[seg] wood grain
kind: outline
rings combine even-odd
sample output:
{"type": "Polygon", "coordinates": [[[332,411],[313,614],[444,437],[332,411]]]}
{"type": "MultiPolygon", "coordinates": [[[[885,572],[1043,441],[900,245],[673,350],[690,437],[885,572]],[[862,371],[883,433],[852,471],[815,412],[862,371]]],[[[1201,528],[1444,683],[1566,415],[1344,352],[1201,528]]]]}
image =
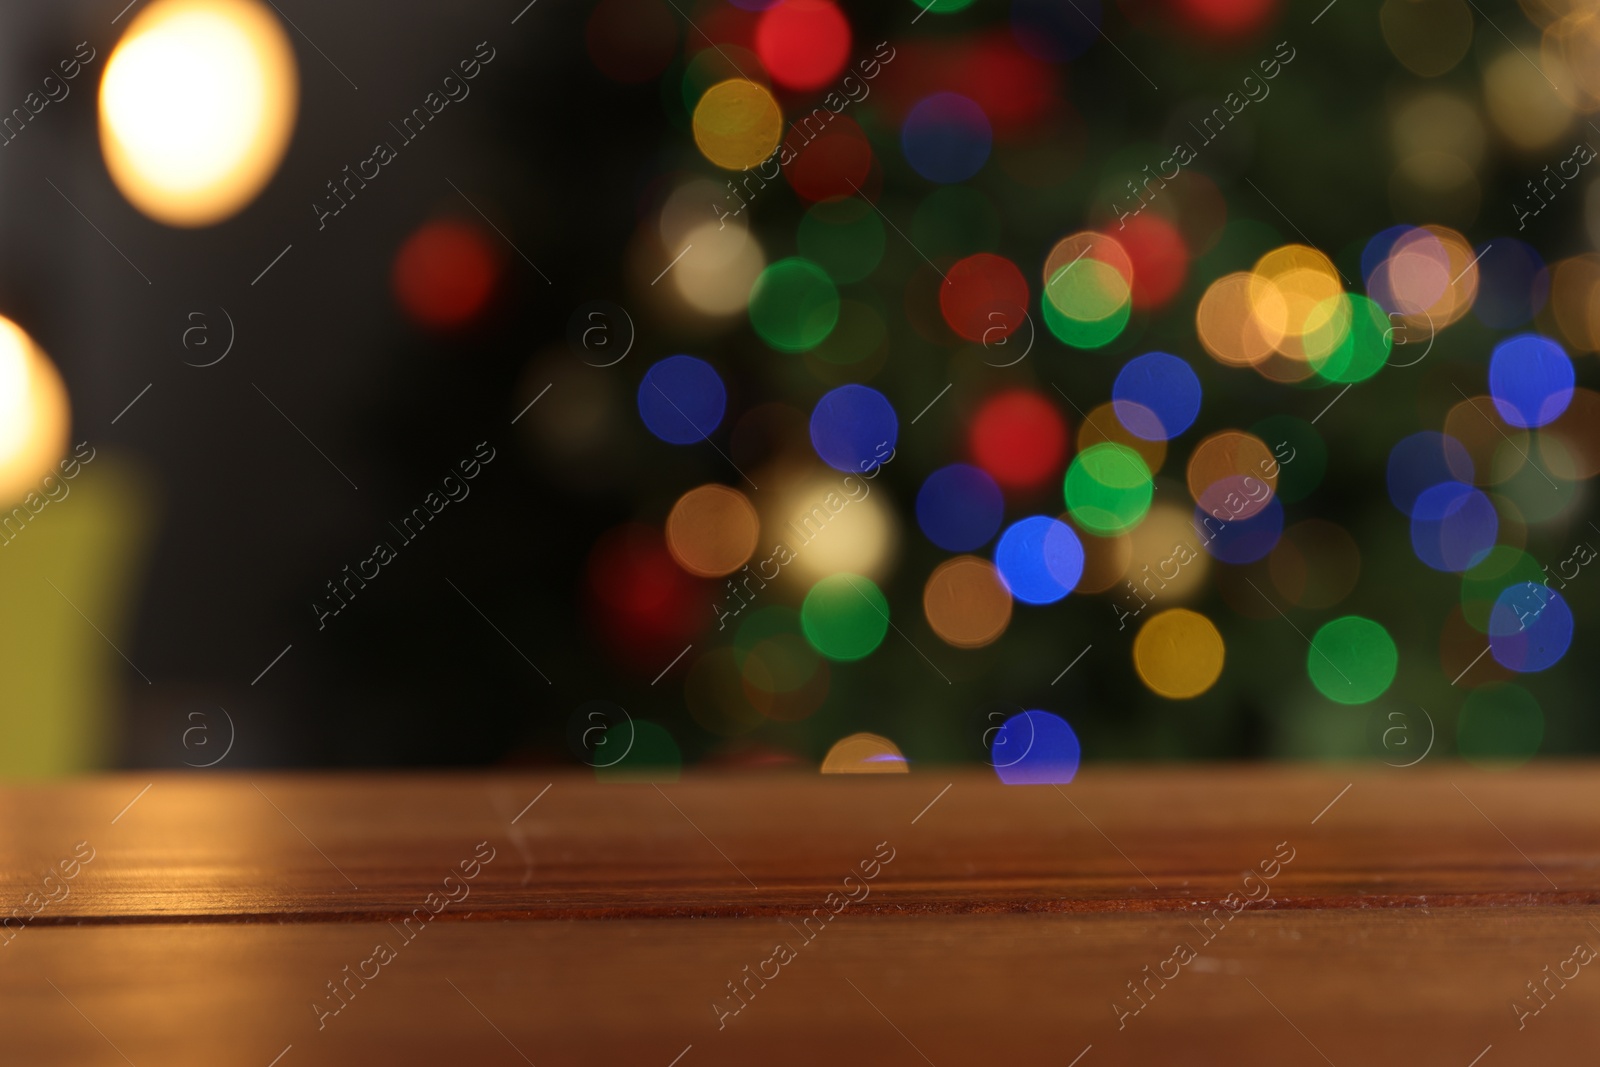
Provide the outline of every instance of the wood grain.
{"type": "Polygon", "coordinates": [[[696,776],[675,782],[602,784],[578,775],[313,776],[121,776],[0,790],[0,915],[50,890],[58,895],[0,946],[0,1064],[222,1064],[471,1063],[601,1064],[814,1063],[825,1057],[872,1064],[1114,1063],[1431,1064],[1593,1062],[1600,1021],[1600,966],[1528,992],[1585,942],[1600,948],[1600,776],[1590,764],[1545,764],[1498,774],[1452,764],[1403,770],[1310,766],[1088,768],[1067,787],[1006,788],[971,770],[863,778],[696,776]],[[59,864],[86,840],[95,854],[64,882],[59,864]],[[775,973],[744,987],[742,1010],[727,983],[775,973]]]}

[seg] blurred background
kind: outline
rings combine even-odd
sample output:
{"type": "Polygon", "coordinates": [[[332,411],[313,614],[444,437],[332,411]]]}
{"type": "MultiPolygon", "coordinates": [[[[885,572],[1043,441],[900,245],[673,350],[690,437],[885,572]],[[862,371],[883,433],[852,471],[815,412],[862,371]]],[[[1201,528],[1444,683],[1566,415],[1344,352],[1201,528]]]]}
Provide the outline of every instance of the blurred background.
{"type": "Polygon", "coordinates": [[[1600,181],[1600,12],[1577,2],[1100,0],[704,0],[314,5],[233,0],[8,5],[0,19],[0,478],[0,771],[27,777],[114,766],[187,767],[586,764],[602,776],[710,763],[897,773],[918,762],[988,762],[1005,781],[1067,781],[1082,759],[1367,758],[1402,767],[1432,756],[1501,765],[1600,748],[1587,646],[1600,609],[1592,478],[1600,471],[1600,181]]]}

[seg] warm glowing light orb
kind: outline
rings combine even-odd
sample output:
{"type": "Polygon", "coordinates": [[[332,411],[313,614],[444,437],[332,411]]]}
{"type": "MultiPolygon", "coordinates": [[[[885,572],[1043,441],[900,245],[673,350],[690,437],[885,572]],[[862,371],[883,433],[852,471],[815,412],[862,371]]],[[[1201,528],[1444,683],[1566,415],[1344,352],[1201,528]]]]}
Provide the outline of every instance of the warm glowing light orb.
{"type": "Polygon", "coordinates": [[[24,331],[8,319],[0,318],[0,502],[9,505],[22,498],[28,489],[38,490],[43,477],[55,473],[54,464],[66,452],[70,411],[67,394],[57,369],[24,331]]]}
{"type": "Polygon", "coordinates": [[[289,40],[271,9],[252,0],[158,0],[134,19],[108,61],[100,92],[100,141],[108,170],[122,194],[145,215],[170,226],[195,227],[217,223],[239,212],[259,193],[281,163],[293,129],[298,97],[298,74],[289,40]]]}

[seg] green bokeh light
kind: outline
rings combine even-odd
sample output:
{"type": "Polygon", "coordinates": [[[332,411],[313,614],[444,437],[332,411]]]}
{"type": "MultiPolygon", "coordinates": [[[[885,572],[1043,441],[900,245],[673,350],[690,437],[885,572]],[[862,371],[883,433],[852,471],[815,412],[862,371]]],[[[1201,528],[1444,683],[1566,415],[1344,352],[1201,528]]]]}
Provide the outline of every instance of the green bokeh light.
{"type": "Polygon", "coordinates": [[[1524,763],[1538,752],[1544,733],[1544,717],[1538,701],[1522,687],[1509,683],[1492,683],[1473,690],[1463,704],[1457,724],[1457,747],[1462,756],[1473,763],[1490,764],[1503,768],[1524,763]]]}
{"type": "Polygon", "coordinates": [[[1378,304],[1364,296],[1347,294],[1341,297],[1348,305],[1348,313],[1343,316],[1330,316],[1328,329],[1341,328],[1344,336],[1325,355],[1312,357],[1310,361],[1315,370],[1326,380],[1339,383],[1352,383],[1366,380],[1376,374],[1387,362],[1392,346],[1392,321],[1378,304]],[[1340,326],[1333,325],[1341,319],[1340,326]]]}
{"type": "Polygon", "coordinates": [[[1127,283],[1113,266],[1086,256],[1058,269],[1044,290],[1041,306],[1047,328],[1064,344],[1083,349],[1100,348],[1116,339],[1127,325],[1131,312],[1131,295],[1127,283]]]}
{"type": "Polygon", "coordinates": [[[838,320],[840,301],[835,284],[822,267],[804,258],[792,257],[770,264],[753,284],[749,299],[749,314],[753,328],[770,347],[789,352],[802,352],[815,347],[828,337],[838,320]]]}
{"type": "Polygon", "coordinates": [[[935,14],[953,13],[963,10],[970,6],[976,0],[912,0],[918,6],[926,10],[932,10],[935,14]]]}
{"type": "Polygon", "coordinates": [[[1383,693],[1393,681],[1399,663],[1396,645],[1383,626],[1372,620],[1352,615],[1332,620],[1317,631],[1307,657],[1308,673],[1313,684],[1327,699],[1346,704],[1368,703],[1383,693]]]}
{"type": "Polygon", "coordinates": [[[1104,441],[1086,448],[1074,458],[1068,469],[1064,482],[1065,503],[1074,520],[1086,529],[1098,534],[1113,534],[1127,531],[1141,522],[1151,507],[1153,484],[1149,470],[1139,453],[1123,445],[1104,441]]]}
{"type": "Polygon", "coordinates": [[[885,249],[886,237],[882,221],[871,205],[856,197],[816,203],[804,215],[798,228],[797,243],[801,255],[821,266],[838,285],[862,281],[879,265],[885,249]]]}
{"type": "Polygon", "coordinates": [[[831,659],[849,661],[863,658],[876,649],[884,639],[889,625],[887,601],[874,582],[864,576],[848,573],[838,573],[819,580],[806,595],[801,608],[801,624],[806,637],[817,650],[831,659]]]}

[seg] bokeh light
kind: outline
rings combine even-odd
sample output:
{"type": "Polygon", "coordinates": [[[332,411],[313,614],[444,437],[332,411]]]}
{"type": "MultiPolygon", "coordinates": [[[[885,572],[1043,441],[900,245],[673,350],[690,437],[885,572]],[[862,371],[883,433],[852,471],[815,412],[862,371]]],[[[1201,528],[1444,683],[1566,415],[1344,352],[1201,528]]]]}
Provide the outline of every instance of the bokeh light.
{"type": "Polygon", "coordinates": [[[668,548],[678,563],[691,573],[701,577],[717,577],[735,572],[749,560],[756,547],[759,528],[757,513],[743,494],[726,486],[711,483],[691,490],[678,499],[668,516],[665,533],[668,548]]]}
{"type": "Polygon", "coordinates": [[[1031,516],[1014,523],[1003,532],[995,549],[995,562],[1000,579],[1015,598],[1029,604],[1053,603],[1069,594],[1077,584],[1083,570],[1084,550],[1077,536],[1064,522],[1045,516],[1031,516]]]}
{"type": "Polygon", "coordinates": [[[888,739],[876,734],[861,732],[845,737],[832,745],[821,764],[821,774],[860,774],[909,773],[905,758],[897,746],[888,739]]]}
{"type": "Polygon", "coordinates": [[[1168,353],[1152,352],[1137,357],[1127,363],[1118,374],[1112,392],[1117,419],[1134,435],[1149,440],[1170,440],[1186,431],[1198,415],[1201,402],[1201,386],[1198,378],[1187,362],[1168,353]]]}
{"type": "Polygon", "coordinates": [[[801,611],[801,625],[807,639],[819,652],[831,659],[845,661],[859,660],[874,651],[882,642],[889,626],[889,606],[878,586],[868,578],[859,574],[839,573],[822,579],[813,585],[804,598],[801,611]]]}
{"type": "Polygon", "coordinates": [[[57,368],[25,332],[11,320],[0,317],[0,500],[17,501],[30,489],[39,489],[44,476],[54,473],[55,464],[67,451],[70,412],[67,392],[57,368]]]}
{"type": "Polygon", "coordinates": [[[1309,677],[1316,689],[1328,699],[1344,704],[1363,704],[1375,699],[1386,691],[1394,679],[1398,665],[1398,652],[1393,640],[1382,625],[1364,617],[1349,615],[1330,621],[1316,631],[1306,660],[1309,677]]]}
{"type": "Polygon", "coordinates": [[[1023,323],[1029,301],[1027,284],[1020,270],[1010,260],[988,253],[980,253],[960,260],[948,269],[939,291],[940,308],[945,320],[952,330],[962,338],[987,345],[1000,343],[1023,323]]]}
{"type": "Polygon", "coordinates": [[[940,564],[929,577],[924,587],[923,609],[930,628],[946,643],[959,648],[978,648],[991,644],[1004,633],[1012,616],[1012,597],[994,565],[987,561],[973,556],[961,556],[940,564]]]}
{"type": "Polygon", "coordinates": [[[1121,533],[1136,526],[1149,510],[1153,494],[1153,483],[1148,469],[1137,452],[1119,444],[1101,443],[1090,447],[1077,455],[1068,468],[1063,487],[1066,506],[1077,524],[1095,533],[1121,533]]]}
{"type": "MultiPolygon", "coordinates": [[[[108,61],[100,90],[100,144],[107,167],[121,194],[148,217],[174,227],[210,226],[237,213],[254,199],[278,168],[293,132],[298,100],[298,75],[292,47],[274,12],[253,0],[157,0],[134,17],[108,61]]],[[[345,201],[330,195],[319,217],[342,210],[345,201]]],[[[386,159],[367,159],[374,177],[386,159]]]]}
{"type": "Polygon", "coordinates": [[[992,142],[992,128],[982,108],[969,98],[953,92],[939,92],[925,98],[916,104],[907,115],[901,128],[901,143],[907,161],[918,174],[930,181],[948,184],[965,181],[975,175],[989,158],[992,142]]]}
{"type": "Polygon", "coordinates": [[[897,440],[898,420],[892,405],[881,393],[867,386],[848,384],[832,390],[820,399],[814,409],[810,423],[811,441],[819,457],[832,468],[859,475],[889,460],[897,440]]]}
{"type": "Polygon", "coordinates": [[[753,328],[768,345],[781,351],[798,352],[809,350],[824,341],[837,323],[840,303],[836,285],[820,265],[800,257],[792,257],[774,262],[762,272],[749,293],[749,313],[753,328]]]}
{"type": "Polygon", "coordinates": [[[1068,430],[1066,419],[1046,397],[1028,390],[1014,389],[996,394],[986,399],[973,417],[969,434],[969,447],[975,463],[986,471],[1004,488],[1016,490],[1034,489],[1056,476],[1067,450],[1068,430]]]}
{"type": "Polygon", "coordinates": [[[991,762],[1000,780],[1006,785],[1062,785],[1072,781],[1079,767],[1081,748],[1077,735],[1063,718],[1045,711],[1027,710],[1009,718],[996,730],[990,743],[991,762]]]}
{"type": "Polygon", "coordinates": [[[1174,608],[1159,612],[1147,620],[1139,629],[1133,645],[1133,661],[1140,678],[1153,692],[1170,699],[1188,699],[1199,695],[1212,687],[1220,676],[1224,665],[1225,653],[1223,639],[1213,623],[1202,615],[1184,608],[1174,608]]]}
{"type": "Polygon", "coordinates": [[[637,403],[641,418],[651,433],[666,442],[680,445],[696,443],[707,438],[720,424],[726,407],[726,390],[719,375],[709,363],[689,355],[675,355],[654,364],[647,371],[639,387],[637,403]]]}
{"type": "Polygon", "coordinates": [[[762,86],[742,78],[731,78],[711,86],[696,104],[693,115],[693,131],[695,142],[708,161],[727,170],[741,170],[753,167],[767,159],[777,147],[783,131],[783,119],[779,106],[769,90],[762,86]]]}
{"type": "Polygon", "coordinates": [[[919,526],[930,541],[949,552],[967,552],[979,548],[993,538],[1003,518],[1004,502],[1001,490],[992,477],[979,468],[963,464],[955,464],[935,470],[925,479],[916,499],[916,512],[919,526]]]}
{"type": "Polygon", "coordinates": [[[1412,514],[1417,500],[1427,489],[1444,482],[1455,481],[1470,483],[1473,479],[1472,461],[1465,447],[1455,439],[1434,431],[1420,431],[1402,439],[1391,448],[1387,465],[1386,483],[1391,501],[1397,509],[1408,516],[1412,514]]]}
{"type": "Polygon", "coordinates": [[[500,259],[498,249],[479,226],[455,220],[442,220],[422,225],[406,240],[395,257],[392,280],[397,302],[408,317],[425,328],[447,330],[463,327],[479,317],[491,300],[498,279],[500,259]]]}
{"type": "Polygon", "coordinates": [[[1495,347],[1490,363],[1489,385],[1498,413],[1509,424],[1524,428],[1543,426],[1556,418],[1565,410],[1573,395],[1575,375],[1572,363],[1560,346],[1550,339],[1533,334],[1524,334],[1504,341],[1495,347]]]}
{"type": "Polygon", "coordinates": [[[1449,572],[1463,572],[1483,561],[1494,545],[1499,531],[1499,519],[1493,504],[1485,494],[1468,485],[1450,480],[1428,488],[1419,495],[1412,509],[1410,530],[1413,550],[1420,560],[1433,569],[1449,572]]]}
{"type": "Polygon", "coordinates": [[[1490,614],[1488,635],[1491,654],[1500,665],[1518,673],[1533,673],[1546,670],[1555,665],[1566,653],[1573,637],[1574,619],[1562,595],[1544,585],[1531,582],[1509,585],[1497,597],[1490,614]]]}
{"type": "Polygon", "coordinates": [[[764,11],[756,25],[754,49],[775,81],[787,88],[798,90],[818,89],[833,81],[843,69],[850,53],[851,33],[848,20],[830,0],[780,0],[764,11]]]}

